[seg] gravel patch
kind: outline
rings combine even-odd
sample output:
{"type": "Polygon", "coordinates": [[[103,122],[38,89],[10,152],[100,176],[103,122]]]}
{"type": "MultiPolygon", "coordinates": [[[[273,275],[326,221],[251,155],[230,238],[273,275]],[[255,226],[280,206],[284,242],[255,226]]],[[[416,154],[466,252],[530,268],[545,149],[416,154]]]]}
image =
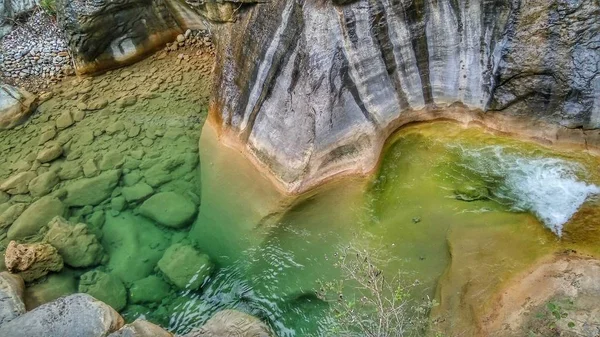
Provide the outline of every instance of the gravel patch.
{"type": "Polygon", "coordinates": [[[67,44],[58,26],[53,18],[38,10],[22,22],[0,41],[0,71],[2,75],[2,80],[10,84],[24,87],[30,91],[37,92],[58,81],[67,75],[73,74],[72,62],[68,51],[67,44]]]}

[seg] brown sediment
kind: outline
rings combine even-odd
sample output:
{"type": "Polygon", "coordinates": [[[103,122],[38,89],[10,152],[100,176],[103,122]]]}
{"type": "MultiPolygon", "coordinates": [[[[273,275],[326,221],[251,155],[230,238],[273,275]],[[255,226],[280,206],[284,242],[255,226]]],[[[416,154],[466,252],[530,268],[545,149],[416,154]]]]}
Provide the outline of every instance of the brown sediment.
{"type": "Polygon", "coordinates": [[[600,260],[574,253],[569,250],[544,257],[521,275],[512,279],[509,284],[493,300],[494,305],[486,312],[480,313],[479,322],[480,336],[500,336],[521,335],[526,332],[520,330],[525,325],[531,310],[558,296],[565,296],[569,298],[576,298],[580,296],[600,296],[600,260]]]}
{"type": "MultiPolygon", "coordinates": [[[[284,181],[270,164],[260,158],[259,153],[252,145],[241,140],[238,134],[223,124],[219,106],[213,102],[205,127],[215,128],[220,141],[227,146],[235,149],[240,152],[266,177],[284,194],[298,195],[338,178],[351,175],[366,176],[371,175],[379,166],[385,145],[394,134],[405,127],[415,124],[439,121],[453,121],[466,128],[475,126],[484,128],[488,132],[498,135],[510,136],[525,141],[532,142],[561,151],[574,150],[585,151],[594,155],[600,155],[600,130],[572,129],[531,118],[493,113],[470,109],[458,103],[448,106],[404,111],[392,122],[368,140],[369,147],[361,150],[361,155],[347,158],[334,158],[331,163],[319,158],[322,163],[316,172],[304,172],[299,180],[289,182],[284,181]]],[[[348,140],[344,139],[319,152],[320,157],[326,157],[348,140]]]]}

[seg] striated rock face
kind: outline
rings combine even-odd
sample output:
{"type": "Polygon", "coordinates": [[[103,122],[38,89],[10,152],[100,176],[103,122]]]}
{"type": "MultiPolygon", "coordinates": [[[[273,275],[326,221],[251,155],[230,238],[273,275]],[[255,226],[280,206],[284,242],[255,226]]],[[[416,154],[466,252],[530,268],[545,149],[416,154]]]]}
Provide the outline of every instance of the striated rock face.
{"type": "Polygon", "coordinates": [[[66,33],[69,47],[74,55],[76,70],[80,73],[91,73],[137,61],[147,53],[161,47],[167,42],[172,41],[181,30],[163,0],[129,0],[107,1],[57,0],[57,6],[58,20],[61,27],[66,33]]]}
{"type": "Polygon", "coordinates": [[[289,191],[301,191],[326,178],[349,170],[365,173],[374,167],[384,140],[401,124],[431,118],[461,119],[459,112],[449,116],[440,108],[459,102],[472,110],[481,110],[477,117],[465,116],[465,120],[484,120],[498,116],[527,119],[557,126],[556,132],[543,136],[553,142],[562,128],[577,128],[581,143],[600,145],[598,131],[586,131],[600,127],[600,20],[600,3],[595,0],[507,0],[489,1],[417,0],[321,1],[296,0],[270,2],[252,6],[238,16],[236,23],[218,26],[215,30],[219,52],[211,114],[211,120],[228,142],[240,147],[276,178],[289,191]]]}

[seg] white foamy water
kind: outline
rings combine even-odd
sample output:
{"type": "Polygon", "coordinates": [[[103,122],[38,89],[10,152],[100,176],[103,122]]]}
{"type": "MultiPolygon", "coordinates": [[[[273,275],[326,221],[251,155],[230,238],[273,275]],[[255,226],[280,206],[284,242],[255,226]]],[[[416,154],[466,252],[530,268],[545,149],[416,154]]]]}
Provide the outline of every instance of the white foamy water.
{"type": "Polygon", "coordinates": [[[460,148],[465,161],[461,166],[478,174],[489,184],[491,193],[501,201],[508,202],[515,211],[531,211],[547,227],[560,237],[562,233],[563,226],[589,197],[600,193],[600,187],[581,180],[580,176],[585,173],[582,167],[578,164],[555,158],[535,157],[527,157],[509,153],[503,148],[499,146],[491,146],[478,149],[470,149],[460,148]]]}

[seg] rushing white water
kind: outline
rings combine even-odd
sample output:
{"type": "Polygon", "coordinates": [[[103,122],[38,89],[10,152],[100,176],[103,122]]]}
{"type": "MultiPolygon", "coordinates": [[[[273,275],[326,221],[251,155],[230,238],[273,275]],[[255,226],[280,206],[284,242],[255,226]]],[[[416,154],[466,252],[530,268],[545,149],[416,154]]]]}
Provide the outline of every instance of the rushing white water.
{"type": "Polygon", "coordinates": [[[563,226],[589,197],[600,193],[600,187],[581,180],[581,175],[585,173],[581,165],[556,158],[533,156],[529,157],[511,153],[500,146],[489,146],[484,148],[474,149],[461,148],[464,161],[461,166],[479,175],[488,183],[491,193],[502,202],[508,202],[515,211],[530,211],[547,227],[560,237],[562,233],[563,226]]]}

